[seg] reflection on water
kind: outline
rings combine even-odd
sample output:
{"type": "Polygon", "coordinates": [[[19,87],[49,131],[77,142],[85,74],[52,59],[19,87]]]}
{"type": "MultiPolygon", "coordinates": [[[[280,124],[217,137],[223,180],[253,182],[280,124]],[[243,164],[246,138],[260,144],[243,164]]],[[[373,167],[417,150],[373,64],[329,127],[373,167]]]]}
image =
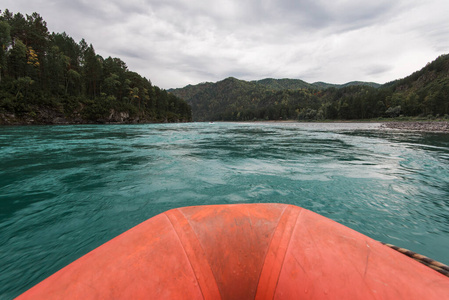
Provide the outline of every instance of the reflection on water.
{"type": "Polygon", "coordinates": [[[280,202],[298,205],[324,215],[376,239],[410,249],[449,264],[449,134],[403,133],[378,129],[379,124],[257,123],[249,124],[193,123],[189,124],[141,125],[0,127],[0,246],[0,298],[14,297],[72,261],[120,233],[157,214],[171,208],[190,205],[266,202],[280,202]]]}

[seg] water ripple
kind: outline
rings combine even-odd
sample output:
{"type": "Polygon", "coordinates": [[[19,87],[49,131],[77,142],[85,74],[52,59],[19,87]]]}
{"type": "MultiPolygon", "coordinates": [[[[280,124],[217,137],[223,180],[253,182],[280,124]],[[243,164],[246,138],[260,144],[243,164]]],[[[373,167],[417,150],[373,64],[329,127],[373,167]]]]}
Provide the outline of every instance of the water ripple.
{"type": "Polygon", "coordinates": [[[0,226],[0,298],[12,298],[72,261],[120,233],[157,214],[171,208],[190,205],[270,202],[288,203],[301,206],[331,218],[376,239],[410,249],[449,264],[449,136],[444,134],[404,133],[378,130],[378,124],[272,124],[194,123],[190,124],[82,126],[0,127],[0,226]]]}

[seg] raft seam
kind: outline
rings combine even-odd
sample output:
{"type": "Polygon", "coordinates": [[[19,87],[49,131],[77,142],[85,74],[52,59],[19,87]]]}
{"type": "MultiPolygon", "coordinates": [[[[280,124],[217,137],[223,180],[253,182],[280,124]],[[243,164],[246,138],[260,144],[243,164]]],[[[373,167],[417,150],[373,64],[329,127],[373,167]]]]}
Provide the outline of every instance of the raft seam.
{"type": "Polygon", "coordinates": [[[297,215],[295,220],[294,225],[292,228],[291,233],[289,237],[288,243],[284,255],[282,262],[280,271],[276,282],[275,291],[277,290],[277,285],[278,287],[280,275],[284,265],[285,261],[286,255],[290,247],[290,245],[294,231],[295,231],[298,220],[302,213],[303,213],[304,209],[301,209],[297,215]]]}
{"type": "MultiPolygon", "coordinates": [[[[280,221],[282,218],[285,212],[289,206],[290,205],[286,205],[282,211],[281,215],[280,216],[277,224],[275,230],[274,230],[270,240],[268,249],[266,253],[265,254],[263,261],[265,263],[266,258],[269,252],[269,250],[271,246],[273,239],[277,230],[279,226],[280,221]]],[[[259,279],[260,281],[260,277],[259,275],[259,279]]],[[[259,280],[258,283],[259,285],[259,280]]],[[[263,268],[262,269],[263,271],[263,268]]]]}
{"type": "Polygon", "coordinates": [[[188,262],[190,266],[192,271],[195,275],[195,278],[197,282],[201,292],[203,299],[205,299],[203,291],[199,282],[198,281],[197,275],[189,257],[185,249],[185,247],[181,240],[177,231],[172,221],[169,216],[165,213],[164,214],[169,221],[169,222],[173,229],[178,239],[178,240],[182,246],[182,249],[184,253],[188,259],[188,262]]]}
{"type": "MultiPolygon", "coordinates": [[[[276,256],[279,255],[278,251],[282,243],[282,239],[286,234],[287,229],[288,231],[289,220],[294,216],[295,212],[298,207],[290,205],[286,205],[280,217],[277,225],[274,231],[267,251],[265,255],[264,261],[261,272],[259,276],[255,299],[270,299],[266,297],[262,298],[265,295],[259,295],[260,285],[260,281],[263,275],[268,272],[274,270],[264,270],[267,263],[267,257],[271,252],[275,252],[276,256]],[[281,236],[277,237],[277,245],[273,245],[273,241],[279,229],[283,232],[278,234],[281,236]],[[272,250],[272,246],[277,248],[275,249],[272,250]],[[283,226],[284,228],[279,228],[279,226],[283,226]],[[283,220],[285,217],[285,221],[283,220]],[[280,224],[283,223],[283,225],[280,224]]],[[[270,262],[272,265],[275,264],[279,267],[276,280],[276,283],[271,291],[271,299],[273,299],[278,285],[280,275],[284,265],[285,257],[289,248],[290,243],[292,235],[296,225],[299,216],[304,209],[300,208],[296,216],[293,226],[291,226],[290,233],[288,237],[288,242],[282,254],[282,262],[277,264],[274,258],[274,262],[270,262]]]]}
{"type": "MultiPolygon", "coordinates": [[[[278,229],[280,221],[284,215],[285,212],[289,206],[290,205],[286,205],[283,210],[279,218],[278,222],[270,240],[270,242],[267,250],[264,257],[263,261],[264,265],[262,266],[261,273],[259,276],[257,286],[258,287],[259,287],[260,279],[263,272],[263,268],[265,265],[266,260],[267,256],[269,253],[275,234],[278,229]]],[[[257,294],[258,288],[257,288],[256,292],[256,296],[257,294]]]]}
{"type": "Polygon", "coordinates": [[[365,263],[365,268],[363,277],[364,279],[365,280],[368,269],[369,259],[371,253],[371,249],[367,241],[365,241],[365,243],[368,249],[368,251],[365,263]]]}
{"type": "Polygon", "coordinates": [[[201,245],[190,223],[183,213],[178,209],[173,209],[175,210],[168,211],[164,213],[169,220],[180,242],[183,247],[183,250],[187,257],[190,265],[195,276],[196,281],[205,300],[210,299],[221,299],[221,294],[216,283],[216,279],[214,275],[201,245]],[[171,218],[172,217],[177,221],[179,221],[177,215],[175,214],[179,214],[184,220],[194,236],[202,252],[203,253],[199,253],[195,252],[191,242],[189,239],[185,239],[180,237],[178,230],[182,232],[187,235],[190,234],[184,230],[183,226],[178,226],[174,224],[171,218]],[[203,267],[208,268],[206,271],[214,279],[215,286],[211,290],[210,285],[205,283],[201,284],[200,277],[208,278],[207,274],[203,273],[203,267]],[[204,288],[205,288],[214,294],[210,298],[205,296],[204,288]],[[189,255],[187,251],[186,246],[192,250],[193,256],[189,255]],[[199,259],[198,259],[197,255],[201,256],[203,264],[202,265],[199,259]],[[192,264],[192,258],[196,261],[196,265],[192,264]],[[201,273],[199,277],[198,271],[201,273]]]}

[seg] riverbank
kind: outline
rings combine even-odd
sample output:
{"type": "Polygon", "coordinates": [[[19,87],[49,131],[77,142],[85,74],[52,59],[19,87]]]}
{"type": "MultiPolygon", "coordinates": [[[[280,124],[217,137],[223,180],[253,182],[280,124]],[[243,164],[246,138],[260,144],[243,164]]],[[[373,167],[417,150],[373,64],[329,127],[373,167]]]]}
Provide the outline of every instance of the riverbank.
{"type": "Polygon", "coordinates": [[[71,116],[67,116],[62,112],[52,109],[38,109],[36,113],[31,113],[18,116],[18,115],[11,113],[0,112],[0,125],[13,125],[17,126],[24,125],[72,125],[95,124],[142,124],[165,123],[179,123],[190,122],[184,119],[178,119],[174,114],[169,118],[149,118],[132,116],[127,112],[116,111],[112,108],[107,115],[103,117],[89,118],[78,113],[71,116]]]}
{"type": "Polygon", "coordinates": [[[388,122],[382,123],[381,128],[385,129],[406,130],[424,132],[438,132],[449,133],[449,122],[447,121],[407,121],[405,122],[388,122]]]}
{"type": "Polygon", "coordinates": [[[380,124],[379,129],[388,129],[408,131],[428,132],[432,132],[449,133],[449,121],[418,121],[408,120],[388,121],[376,119],[371,119],[369,120],[329,120],[310,122],[304,122],[293,120],[281,120],[259,121],[250,121],[247,123],[294,123],[313,124],[317,123],[332,124],[338,123],[339,124],[352,124],[356,123],[365,124],[380,124]]]}

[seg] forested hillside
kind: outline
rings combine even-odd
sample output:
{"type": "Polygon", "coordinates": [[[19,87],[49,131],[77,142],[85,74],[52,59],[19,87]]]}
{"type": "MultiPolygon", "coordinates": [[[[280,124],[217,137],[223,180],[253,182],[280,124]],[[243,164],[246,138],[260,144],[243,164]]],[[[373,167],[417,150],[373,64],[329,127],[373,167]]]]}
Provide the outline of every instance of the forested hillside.
{"type": "Polygon", "coordinates": [[[310,84],[300,80],[284,79],[279,80],[269,79],[247,82],[233,78],[229,78],[216,83],[208,83],[171,90],[176,95],[186,100],[192,107],[194,120],[200,121],[211,120],[237,121],[254,120],[278,120],[282,119],[307,120],[343,120],[406,116],[445,117],[449,114],[449,55],[442,55],[422,69],[403,79],[394,81],[381,86],[375,83],[353,82],[342,85],[334,85],[321,82],[310,84]]]}
{"type": "Polygon", "coordinates": [[[38,13],[24,16],[19,13],[13,14],[7,9],[0,15],[0,124],[95,123],[179,122],[191,120],[191,108],[184,100],[153,85],[151,81],[130,70],[120,58],[104,58],[95,52],[94,47],[83,39],[78,43],[65,33],[49,33],[46,23],[38,13]]]}

